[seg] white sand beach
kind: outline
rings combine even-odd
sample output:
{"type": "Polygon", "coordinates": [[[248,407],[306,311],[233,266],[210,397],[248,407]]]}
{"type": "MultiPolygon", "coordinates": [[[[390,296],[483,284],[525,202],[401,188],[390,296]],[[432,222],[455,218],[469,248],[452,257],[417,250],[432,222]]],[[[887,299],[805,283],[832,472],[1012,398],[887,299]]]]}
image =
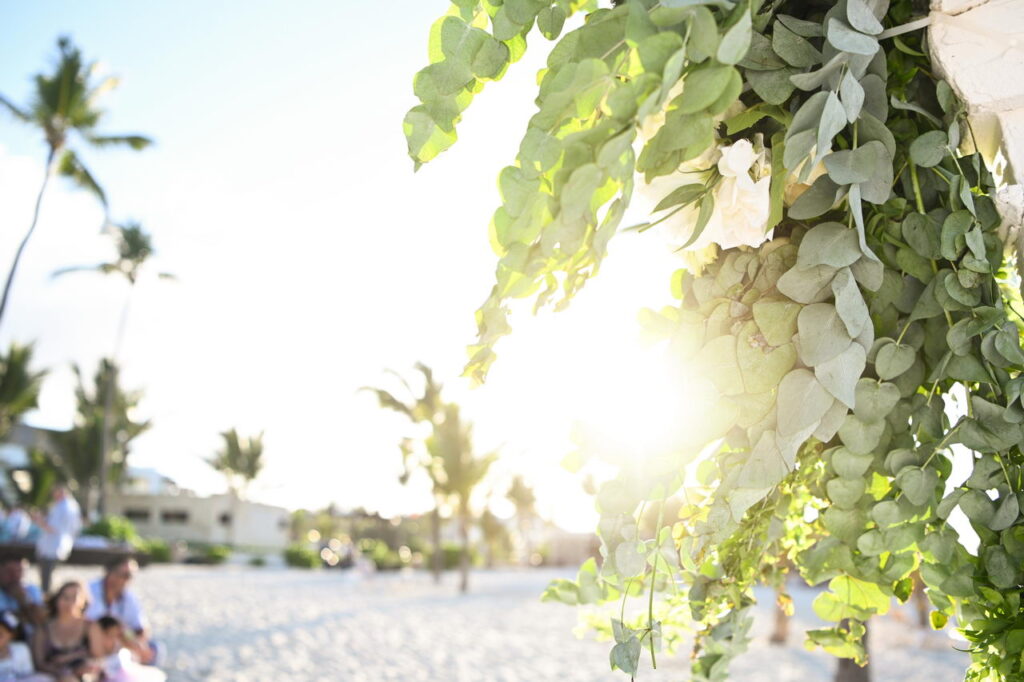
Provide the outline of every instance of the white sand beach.
{"type": "MultiPolygon", "coordinates": [[[[576,615],[573,608],[540,602],[538,596],[550,578],[570,576],[567,570],[474,572],[471,595],[457,595],[455,574],[446,575],[442,586],[434,586],[426,573],[381,574],[360,582],[339,571],[302,571],[277,568],[156,566],[140,570],[135,587],[149,612],[154,631],[169,651],[166,666],[171,682],[343,681],[378,682],[389,680],[443,682],[626,682],[624,674],[608,671],[608,644],[573,637],[576,615]]],[[[961,680],[967,657],[951,648],[954,642],[943,634],[918,630],[908,623],[887,616],[873,622],[871,649],[875,682],[954,682],[961,680]]],[[[809,605],[815,593],[803,588],[793,594],[798,607],[788,647],[774,647],[766,642],[771,623],[770,604],[760,605],[751,650],[733,664],[732,679],[744,682],[830,681],[835,664],[825,653],[803,649],[801,629],[818,625],[809,605]]],[[[686,680],[686,652],[673,659],[662,653],[656,672],[645,657],[637,680],[655,682],[686,680]]],[[[64,568],[58,577],[90,579],[98,573],[64,568]]]]}

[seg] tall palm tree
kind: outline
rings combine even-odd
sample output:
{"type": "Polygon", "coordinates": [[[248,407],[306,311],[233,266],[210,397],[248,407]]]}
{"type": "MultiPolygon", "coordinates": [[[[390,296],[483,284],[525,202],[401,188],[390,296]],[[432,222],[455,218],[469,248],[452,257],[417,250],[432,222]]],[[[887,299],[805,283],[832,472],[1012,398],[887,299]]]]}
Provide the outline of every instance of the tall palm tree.
{"type": "MultiPolygon", "coordinates": [[[[120,314],[112,355],[113,381],[116,386],[119,360],[134,292],[146,262],[154,253],[150,236],[136,221],[124,224],[109,226],[109,232],[114,239],[117,255],[114,260],[96,265],[68,267],[55,272],[54,277],[75,272],[97,272],[101,274],[124,277],[129,287],[120,314]]],[[[112,405],[107,404],[105,408],[101,428],[101,440],[100,483],[98,509],[101,516],[106,515],[109,477],[107,473],[109,458],[113,445],[109,417],[112,405]]],[[[160,279],[174,279],[173,275],[166,273],[157,273],[160,279]]],[[[108,392],[108,399],[113,399],[113,392],[108,392]]]]}
{"type": "Polygon", "coordinates": [[[263,467],[263,432],[249,437],[241,437],[235,428],[221,433],[225,445],[212,457],[206,460],[210,466],[225,476],[229,487],[231,511],[231,520],[229,534],[229,544],[235,546],[237,538],[236,532],[238,525],[238,503],[245,495],[249,484],[257,478],[263,467]]]}
{"type": "Polygon", "coordinates": [[[506,496],[515,506],[521,541],[523,545],[523,563],[529,565],[532,553],[532,534],[531,529],[534,517],[536,513],[535,506],[536,498],[532,489],[521,475],[515,475],[506,496]]]}
{"type": "Polygon", "coordinates": [[[91,385],[87,385],[79,366],[72,367],[78,382],[76,390],[77,411],[74,425],[69,431],[56,434],[53,439],[57,450],[57,462],[62,470],[63,478],[71,483],[82,507],[87,512],[93,509],[94,493],[104,488],[104,477],[120,481],[126,468],[131,441],[152,426],[149,421],[135,422],[133,413],[142,397],[141,391],[126,391],[119,387],[117,366],[109,359],[103,358],[100,363],[91,385]],[[105,450],[103,432],[110,433],[110,448],[105,450]]]}
{"type": "Polygon", "coordinates": [[[236,428],[221,433],[224,443],[223,447],[212,457],[206,460],[211,467],[223,474],[233,495],[244,497],[249,485],[260,473],[264,465],[263,456],[264,449],[263,440],[263,432],[249,437],[240,436],[236,428]]]}
{"type": "Polygon", "coordinates": [[[12,343],[5,355],[0,354],[0,442],[7,436],[19,417],[24,413],[36,407],[45,371],[32,371],[31,366],[33,349],[31,345],[12,343]]]}
{"type": "MultiPolygon", "coordinates": [[[[370,387],[362,388],[375,394],[381,407],[395,411],[405,416],[414,423],[427,423],[434,427],[444,420],[444,404],[441,397],[442,385],[436,382],[432,370],[423,363],[416,363],[415,368],[423,377],[423,391],[415,391],[409,382],[396,372],[387,372],[398,378],[406,394],[401,398],[385,389],[370,387]]],[[[414,439],[404,438],[399,445],[402,456],[403,470],[400,480],[404,486],[415,470],[420,469],[426,472],[432,483],[434,502],[434,507],[431,511],[431,540],[433,549],[431,562],[434,582],[440,583],[442,567],[440,507],[443,501],[435,475],[436,471],[430,454],[417,447],[414,439]]]]}
{"type": "Polygon", "coordinates": [[[469,530],[473,520],[470,502],[473,491],[486,475],[491,465],[497,458],[496,453],[489,453],[479,457],[475,455],[472,440],[472,425],[461,420],[458,404],[446,404],[444,412],[444,421],[435,426],[432,434],[427,440],[426,445],[432,459],[433,479],[440,494],[455,502],[459,524],[461,542],[460,571],[460,592],[464,593],[468,591],[470,556],[469,530]]]}
{"type": "Polygon", "coordinates": [[[85,64],[80,52],[67,37],[60,37],[58,41],[59,57],[52,74],[37,74],[34,79],[34,91],[30,103],[24,107],[16,105],[8,98],[0,94],[0,105],[20,121],[35,126],[42,131],[47,145],[47,154],[44,177],[36,201],[32,221],[15,254],[0,299],[0,322],[3,318],[11,289],[21,257],[36,227],[44,194],[50,177],[55,172],[94,194],[106,208],[107,204],[105,192],[69,144],[73,132],[84,143],[97,147],[126,146],[138,151],[151,144],[151,139],[138,135],[100,135],[95,129],[104,113],[96,105],[101,95],[115,87],[118,81],[110,76],[95,83],[96,63],[85,64]]]}

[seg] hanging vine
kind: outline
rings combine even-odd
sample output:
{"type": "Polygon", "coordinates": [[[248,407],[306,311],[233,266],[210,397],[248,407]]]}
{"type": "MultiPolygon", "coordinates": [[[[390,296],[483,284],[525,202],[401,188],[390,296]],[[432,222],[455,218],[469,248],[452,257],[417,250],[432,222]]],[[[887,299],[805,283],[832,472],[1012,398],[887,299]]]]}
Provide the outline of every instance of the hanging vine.
{"type": "Polygon", "coordinates": [[[673,452],[629,461],[598,492],[602,562],[585,564],[576,581],[556,581],[544,597],[574,604],[621,603],[618,618],[603,624],[614,638],[610,664],[634,677],[646,647],[655,666],[659,647],[678,644],[682,628],[696,631],[692,671],[695,680],[724,680],[730,660],[746,647],[754,585],[763,580],[778,585],[791,566],[810,584],[829,583],[813,607],[832,627],[810,631],[807,640],[838,656],[865,662],[864,620],[910,598],[915,572],[924,581],[936,629],[953,620],[970,644],[969,680],[1021,679],[1024,625],[1020,604],[1024,543],[1021,518],[1024,367],[1016,289],[1010,282],[991,177],[972,147],[963,107],[947,84],[933,76],[911,0],[845,0],[835,3],[747,0],[633,0],[602,8],[594,0],[459,0],[430,31],[430,62],[413,81],[421,103],[405,119],[410,155],[424,164],[455,142],[459,118],[486,81],[499,79],[524,52],[533,27],[554,44],[538,80],[537,111],[529,122],[516,161],[498,175],[502,201],[490,225],[499,258],[494,289],[477,314],[479,337],[466,372],[482,381],[495,356],[494,344],[509,331],[508,300],[531,297],[537,306],[564,306],[597,271],[632,199],[645,203],[650,217],[639,229],[662,233],[689,257],[672,282],[679,305],[646,315],[647,327],[666,341],[683,389],[702,398],[673,452]],[[674,496],[686,499],[676,519],[662,515],[651,537],[641,536],[642,510],[674,496]],[[970,552],[947,519],[958,506],[980,539],[970,552]],[[970,477],[952,480],[952,445],[971,451],[970,477]],[[626,614],[626,596],[648,594],[646,613],[626,614]]]}

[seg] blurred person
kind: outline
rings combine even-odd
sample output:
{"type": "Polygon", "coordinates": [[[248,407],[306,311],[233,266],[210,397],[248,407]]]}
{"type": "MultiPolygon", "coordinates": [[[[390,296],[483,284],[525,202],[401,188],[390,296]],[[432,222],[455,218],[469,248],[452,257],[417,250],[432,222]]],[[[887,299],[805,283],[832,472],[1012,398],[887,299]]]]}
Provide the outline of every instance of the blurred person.
{"type": "Polygon", "coordinates": [[[23,625],[27,636],[31,636],[34,629],[45,621],[45,612],[43,604],[43,594],[38,586],[24,583],[24,576],[26,564],[24,559],[10,557],[0,560],[0,611],[8,611],[13,613],[23,625]]]}
{"type": "Polygon", "coordinates": [[[36,630],[32,641],[33,656],[36,670],[53,675],[58,682],[78,682],[84,679],[95,679],[101,672],[101,665],[92,658],[89,639],[90,623],[83,615],[87,604],[86,590],[80,582],[72,581],[64,584],[48,601],[48,621],[36,630]]]}
{"type": "Polygon", "coordinates": [[[3,523],[3,536],[5,541],[14,542],[20,542],[24,541],[28,538],[31,528],[31,516],[19,505],[15,505],[6,516],[3,523]]]}
{"type": "Polygon", "coordinates": [[[42,531],[36,543],[36,557],[39,565],[41,586],[44,593],[50,592],[52,573],[58,562],[66,560],[70,554],[74,543],[74,539],[81,529],[82,523],[80,507],[64,486],[57,486],[53,492],[53,501],[46,516],[40,516],[36,520],[42,531]]]}
{"type": "Polygon", "coordinates": [[[102,616],[91,625],[90,638],[91,654],[96,658],[103,661],[101,678],[102,682],[165,682],[167,676],[158,669],[141,665],[133,660],[132,652],[126,645],[129,640],[125,637],[126,633],[122,623],[112,616],[102,616]]]}
{"type": "Polygon", "coordinates": [[[147,665],[156,663],[159,645],[149,639],[148,620],[137,596],[128,586],[138,572],[138,563],[129,556],[123,556],[110,561],[105,567],[104,576],[89,583],[89,605],[85,614],[89,620],[96,621],[105,616],[114,617],[124,628],[124,637],[125,645],[133,654],[138,661],[147,665]]]}
{"type": "Polygon", "coordinates": [[[0,682],[52,682],[53,678],[44,674],[36,674],[32,659],[30,650],[27,644],[21,641],[16,641],[20,636],[20,622],[15,614],[10,611],[1,611],[0,616],[0,682]]]}

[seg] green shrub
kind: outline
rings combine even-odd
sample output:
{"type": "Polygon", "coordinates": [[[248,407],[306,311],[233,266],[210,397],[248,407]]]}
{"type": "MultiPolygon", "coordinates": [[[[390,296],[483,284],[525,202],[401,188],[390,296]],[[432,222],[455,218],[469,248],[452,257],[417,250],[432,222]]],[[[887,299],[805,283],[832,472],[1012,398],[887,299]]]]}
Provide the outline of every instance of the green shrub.
{"type": "Polygon", "coordinates": [[[313,550],[303,545],[297,544],[288,547],[283,552],[283,558],[288,566],[300,568],[318,568],[321,564],[321,560],[318,554],[313,550]]]}
{"type": "Polygon", "coordinates": [[[126,518],[118,516],[107,516],[95,522],[83,530],[83,534],[101,536],[117,542],[139,546],[143,541],[137,532],[133,523],[126,518]]]}
{"type": "Polygon", "coordinates": [[[171,561],[171,549],[166,541],[158,538],[144,539],[137,545],[139,550],[147,554],[151,562],[156,563],[167,563],[171,561]]]}
{"type": "MultiPolygon", "coordinates": [[[[459,567],[461,556],[461,545],[453,543],[444,543],[441,548],[442,554],[442,566],[443,570],[453,570],[459,567]]],[[[433,568],[433,554],[428,552],[424,556],[425,561],[424,567],[428,569],[433,568]]],[[[479,560],[478,554],[472,547],[470,550],[470,562],[471,566],[477,565],[479,560]]]]}
{"type": "Polygon", "coordinates": [[[253,567],[263,567],[267,565],[266,558],[261,555],[257,555],[250,558],[248,564],[253,567]]]}
{"type": "Polygon", "coordinates": [[[384,541],[370,538],[365,538],[358,541],[358,546],[363,555],[372,560],[379,570],[396,570],[402,567],[404,564],[397,551],[391,549],[384,541]]]}
{"type": "Polygon", "coordinates": [[[204,552],[204,558],[208,563],[215,564],[221,564],[227,561],[231,554],[231,551],[229,547],[222,545],[213,545],[206,548],[204,552]]]}

